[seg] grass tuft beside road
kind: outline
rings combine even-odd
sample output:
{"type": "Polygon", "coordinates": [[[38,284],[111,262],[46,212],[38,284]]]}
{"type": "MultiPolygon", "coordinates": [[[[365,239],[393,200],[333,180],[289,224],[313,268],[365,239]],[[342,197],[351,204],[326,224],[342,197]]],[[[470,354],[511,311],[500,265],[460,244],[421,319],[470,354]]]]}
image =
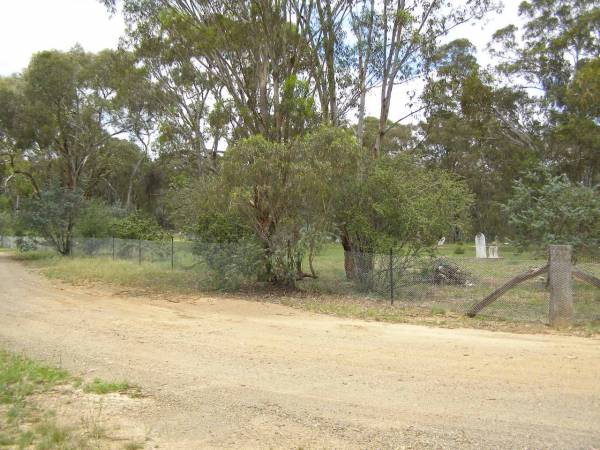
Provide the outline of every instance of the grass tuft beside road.
{"type": "MultiPolygon", "coordinates": [[[[41,407],[32,398],[52,394],[53,390],[61,386],[69,385],[74,387],[79,385],[79,380],[62,369],[38,363],[23,356],[0,350],[0,448],[22,449],[33,448],[40,450],[63,449],[61,450],[79,449],[104,448],[103,443],[108,437],[97,424],[82,428],[83,418],[80,423],[60,424],[54,412],[41,407]]],[[[93,392],[97,394],[116,392],[129,394],[133,392],[139,394],[139,389],[125,382],[119,383],[111,383],[96,379],[92,383],[85,385],[84,392],[93,392]]],[[[130,445],[140,447],[135,441],[125,444],[126,449],[130,445]]]]}
{"type": "Polygon", "coordinates": [[[119,382],[107,382],[96,377],[92,382],[84,385],[83,388],[83,392],[89,393],[100,394],[98,395],[113,393],[125,394],[134,397],[139,397],[141,394],[140,388],[125,381],[119,382]]]}

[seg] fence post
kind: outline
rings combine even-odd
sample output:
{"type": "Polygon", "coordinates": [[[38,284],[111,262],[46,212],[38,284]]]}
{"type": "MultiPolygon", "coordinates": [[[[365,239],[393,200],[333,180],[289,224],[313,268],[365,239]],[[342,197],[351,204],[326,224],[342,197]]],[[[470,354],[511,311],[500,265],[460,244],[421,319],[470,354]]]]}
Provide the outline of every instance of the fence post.
{"type": "Polygon", "coordinates": [[[171,270],[174,270],[174,236],[171,236],[171,270]]]}
{"type": "Polygon", "coordinates": [[[112,240],[112,259],[114,262],[115,258],[115,238],[113,235],[112,240]]]}
{"type": "Polygon", "coordinates": [[[0,236],[0,248],[4,248],[4,236],[0,236]]]}
{"type": "Polygon", "coordinates": [[[570,245],[549,245],[549,285],[550,289],[549,318],[550,325],[557,328],[571,326],[573,315],[572,269],[571,262],[571,256],[572,250],[570,245]]]}
{"type": "Polygon", "coordinates": [[[389,267],[390,289],[390,297],[391,303],[393,306],[394,300],[394,289],[393,268],[393,249],[394,248],[390,247],[389,254],[389,267]]]}
{"type": "Polygon", "coordinates": [[[141,265],[142,252],[141,247],[141,239],[138,239],[138,264],[141,265]]]}

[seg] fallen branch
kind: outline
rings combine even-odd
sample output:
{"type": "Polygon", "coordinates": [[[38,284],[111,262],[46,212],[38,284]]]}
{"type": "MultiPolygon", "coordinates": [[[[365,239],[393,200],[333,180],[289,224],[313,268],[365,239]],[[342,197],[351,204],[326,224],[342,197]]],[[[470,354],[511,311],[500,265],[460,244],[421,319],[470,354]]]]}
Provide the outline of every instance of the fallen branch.
{"type": "Polygon", "coordinates": [[[574,278],[584,282],[586,282],[598,288],[600,288],[600,279],[593,276],[578,269],[573,269],[572,274],[574,278]]]}
{"type": "Polygon", "coordinates": [[[550,266],[546,265],[540,268],[531,270],[525,273],[518,275],[490,294],[481,301],[469,309],[466,314],[469,317],[473,317],[483,309],[488,306],[513,287],[525,281],[533,278],[547,271],[550,266]]]}

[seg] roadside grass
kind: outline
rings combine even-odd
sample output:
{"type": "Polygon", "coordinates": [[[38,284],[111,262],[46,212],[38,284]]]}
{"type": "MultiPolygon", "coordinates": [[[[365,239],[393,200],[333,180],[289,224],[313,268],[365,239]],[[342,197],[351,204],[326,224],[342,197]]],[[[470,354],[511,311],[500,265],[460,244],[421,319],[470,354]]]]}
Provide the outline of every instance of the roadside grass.
{"type": "Polygon", "coordinates": [[[144,262],[141,266],[138,262],[126,260],[118,260],[114,261],[110,258],[61,257],[51,254],[40,255],[34,252],[15,254],[15,258],[28,263],[32,266],[40,269],[48,277],[62,280],[72,284],[85,284],[91,282],[98,282],[111,284],[117,286],[157,292],[174,292],[184,294],[196,293],[207,285],[207,276],[198,270],[171,270],[161,263],[144,262]]]}
{"type": "MultiPolygon", "coordinates": [[[[38,363],[28,358],[0,349],[0,448],[20,449],[33,448],[40,450],[63,449],[61,450],[103,448],[102,441],[108,438],[105,431],[95,423],[82,430],[77,424],[59,424],[53,411],[42,408],[35,401],[31,400],[32,396],[49,395],[59,386],[77,385],[80,380],[62,369],[38,363]]],[[[128,393],[133,387],[128,383],[108,383],[98,379],[92,383],[96,388],[92,392],[99,394],[109,392],[121,392],[128,393]]],[[[128,445],[140,445],[131,441],[128,445]]]]}
{"type": "Polygon", "coordinates": [[[109,382],[96,378],[91,382],[83,385],[83,391],[87,393],[92,393],[101,395],[103,394],[116,393],[125,394],[132,397],[138,397],[142,394],[140,388],[125,381],[117,382],[109,382]]]}

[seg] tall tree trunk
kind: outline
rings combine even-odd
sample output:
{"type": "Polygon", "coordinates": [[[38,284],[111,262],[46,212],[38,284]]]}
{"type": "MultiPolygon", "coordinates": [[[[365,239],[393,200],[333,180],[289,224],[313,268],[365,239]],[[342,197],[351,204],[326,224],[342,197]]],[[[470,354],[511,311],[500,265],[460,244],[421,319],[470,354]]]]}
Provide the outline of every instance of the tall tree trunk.
{"type": "Polygon", "coordinates": [[[366,104],[367,84],[367,74],[371,58],[372,52],[373,29],[375,12],[374,7],[374,0],[370,0],[369,10],[365,11],[364,5],[359,17],[353,14],[352,18],[354,26],[354,31],[357,38],[358,60],[358,68],[359,72],[358,81],[358,88],[360,93],[358,110],[357,139],[360,145],[363,146],[364,134],[364,124],[366,104]],[[363,26],[366,26],[367,32],[366,43],[363,37],[363,26]],[[361,23],[366,12],[367,20],[366,24],[361,23]]]}
{"type": "Polygon", "coordinates": [[[132,170],[129,180],[127,193],[125,205],[126,210],[130,209],[132,201],[133,193],[134,180],[140,168],[144,158],[144,156],[137,161],[132,170]]]}
{"type": "Polygon", "coordinates": [[[332,125],[337,125],[337,107],[335,71],[335,33],[333,21],[333,14],[331,6],[331,0],[325,0],[325,6],[321,5],[321,0],[316,1],[323,37],[323,48],[325,60],[325,64],[327,85],[328,109],[328,119],[332,125]]]}
{"type": "Polygon", "coordinates": [[[346,278],[348,280],[353,280],[355,276],[355,272],[353,254],[352,255],[353,250],[351,241],[346,233],[342,233],[340,237],[342,246],[344,250],[344,266],[346,278]]]}

